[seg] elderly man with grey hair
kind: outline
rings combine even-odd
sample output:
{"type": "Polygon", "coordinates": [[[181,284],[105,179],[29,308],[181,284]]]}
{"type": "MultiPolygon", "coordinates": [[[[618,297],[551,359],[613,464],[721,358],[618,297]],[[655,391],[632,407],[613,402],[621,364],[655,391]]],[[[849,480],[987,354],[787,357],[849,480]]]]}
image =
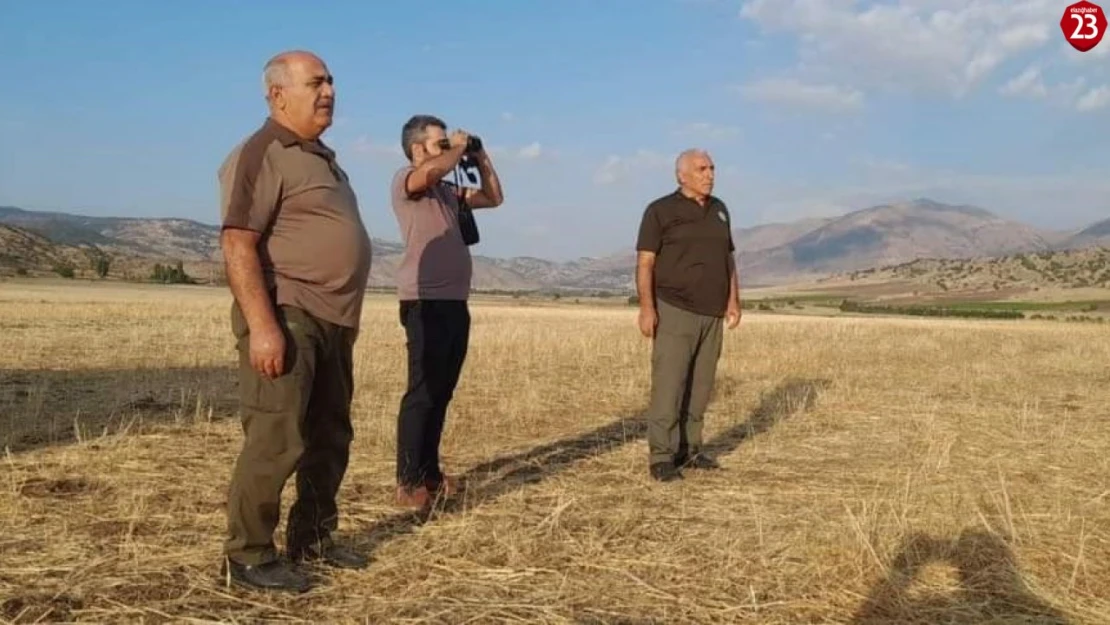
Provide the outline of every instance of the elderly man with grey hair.
{"type": "Polygon", "coordinates": [[[239,401],[245,439],[233,471],[227,505],[228,529],[224,574],[235,583],[254,588],[300,591],[309,589],[309,579],[296,564],[313,561],[344,568],[365,567],[367,559],[336,544],[331,537],[337,526],[337,493],[346,471],[353,434],[350,411],[353,389],[353,347],[358,335],[364,294],[371,265],[371,241],[361,219],[356,195],[334,152],[319,138],[332,123],[335,100],[333,77],[322,60],[310,52],[292,51],[277,55],[264,67],[264,88],[270,114],[261,126],[232,149],[219,168],[222,225],[221,240],[232,298],[231,323],[239,354],[239,401]],[[296,499],[289,512],[285,544],[288,557],[280,557],[272,539],[280,518],[280,495],[292,473],[296,472],[296,499]]]}
{"type": "Polygon", "coordinates": [[[703,416],[709,402],[722,346],[722,327],[734,328],[740,323],[741,309],[730,214],[725,204],[712,194],[716,168],[708,152],[692,148],[679,154],[675,166],[678,189],[651,202],[643,213],[636,244],[637,256],[636,282],[640,305],[638,324],[642,334],[652,340],[650,405],[648,412],[649,475],[660,482],[682,479],[681,468],[719,469],[717,462],[702,452],[703,416]]]}

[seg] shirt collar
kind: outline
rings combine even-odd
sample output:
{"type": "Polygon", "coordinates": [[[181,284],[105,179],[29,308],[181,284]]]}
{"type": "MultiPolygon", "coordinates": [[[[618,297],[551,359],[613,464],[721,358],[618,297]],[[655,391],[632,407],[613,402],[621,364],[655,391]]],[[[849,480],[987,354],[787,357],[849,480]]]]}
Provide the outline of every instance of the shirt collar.
{"type": "Polygon", "coordinates": [[[298,144],[303,150],[317,154],[331,160],[335,159],[335,152],[319,139],[313,141],[304,139],[288,128],[277,122],[271,117],[267,117],[265,124],[265,128],[274,134],[284,147],[291,147],[298,144]]]}

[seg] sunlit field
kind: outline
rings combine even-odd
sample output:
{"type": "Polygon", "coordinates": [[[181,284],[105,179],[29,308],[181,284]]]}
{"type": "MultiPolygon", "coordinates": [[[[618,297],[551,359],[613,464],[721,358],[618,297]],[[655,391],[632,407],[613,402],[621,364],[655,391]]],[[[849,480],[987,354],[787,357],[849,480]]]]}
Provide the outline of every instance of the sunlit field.
{"type": "Polygon", "coordinates": [[[1110,614],[1110,344],[1105,325],[1015,321],[790,316],[749,311],[727,338],[705,431],[724,469],[661,485],[649,479],[642,413],[648,396],[649,343],[638,334],[633,307],[474,301],[471,352],[448,419],[443,450],[449,472],[466,477],[467,492],[423,519],[394,508],[393,432],[405,374],[404,336],[392,297],[368,299],[356,355],[355,443],[340,502],[342,539],[371,554],[371,566],[356,572],[320,570],[317,587],[303,595],[267,594],[233,588],[218,576],[228,477],[240,444],[227,290],[198,288],[0,283],[0,447],[6,447],[0,479],[0,619],[9,622],[154,622],[241,621],[486,623],[1108,623],[1110,614]]]}

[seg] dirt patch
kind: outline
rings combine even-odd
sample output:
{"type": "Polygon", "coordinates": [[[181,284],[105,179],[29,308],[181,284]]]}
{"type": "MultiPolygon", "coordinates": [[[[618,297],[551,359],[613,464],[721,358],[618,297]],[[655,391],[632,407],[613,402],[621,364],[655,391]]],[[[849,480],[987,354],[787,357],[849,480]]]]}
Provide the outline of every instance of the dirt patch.
{"type": "Polygon", "coordinates": [[[84,440],[125,430],[133,432],[149,425],[171,422],[187,422],[232,416],[237,410],[237,377],[230,368],[210,367],[206,368],[59,371],[53,370],[31,370],[0,372],[0,412],[5,431],[0,436],[0,451],[6,446],[15,452],[76,441],[79,434],[84,440]]]}
{"type": "Polygon", "coordinates": [[[131,583],[122,584],[113,589],[111,595],[112,600],[126,605],[139,605],[151,603],[158,603],[177,600],[187,594],[192,585],[184,567],[178,567],[174,570],[162,572],[151,572],[143,576],[141,580],[131,583]]]}
{"type": "Polygon", "coordinates": [[[80,599],[67,595],[30,594],[30,595],[15,596],[0,603],[0,612],[6,621],[13,623],[69,622],[74,620],[73,615],[74,611],[83,609],[85,603],[80,599]]]}
{"type": "Polygon", "coordinates": [[[20,489],[20,494],[26,497],[37,498],[55,498],[59,499],[72,498],[90,493],[97,488],[95,484],[82,478],[70,478],[54,479],[32,478],[23,483],[20,489]]]}

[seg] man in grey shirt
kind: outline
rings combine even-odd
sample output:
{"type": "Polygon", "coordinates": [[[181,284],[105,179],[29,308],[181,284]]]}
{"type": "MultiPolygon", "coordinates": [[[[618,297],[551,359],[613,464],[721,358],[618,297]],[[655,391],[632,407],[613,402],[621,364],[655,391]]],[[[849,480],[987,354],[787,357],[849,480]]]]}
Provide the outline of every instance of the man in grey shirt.
{"type": "Polygon", "coordinates": [[[441,471],[438,452],[447,409],[465,361],[469,337],[470,319],[467,302],[471,287],[472,259],[459,227],[460,197],[471,209],[499,207],[503,200],[500,182],[487,153],[482,150],[475,154],[481,179],[481,189],[455,187],[442,179],[457,166],[466,151],[469,136],[459,129],[448,137],[444,121],[431,115],[415,115],[402,128],[402,148],[410,162],[399,169],[392,180],[392,205],[406,248],[397,274],[400,320],[406,331],[408,355],[408,384],[400,406],[397,429],[397,503],[405,507],[428,508],[436,494],[453,495],[458,485],[441,471]]]}

